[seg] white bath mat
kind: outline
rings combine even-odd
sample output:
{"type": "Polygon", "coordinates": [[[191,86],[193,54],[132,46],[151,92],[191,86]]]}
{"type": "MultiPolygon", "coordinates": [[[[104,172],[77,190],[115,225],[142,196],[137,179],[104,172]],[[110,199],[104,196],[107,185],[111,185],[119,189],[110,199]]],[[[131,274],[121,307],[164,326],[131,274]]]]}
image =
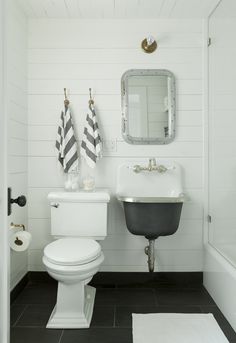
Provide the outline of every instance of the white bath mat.
{"type": "Polygon", "coordinates": [[[184,314],[162,313],[150,314],[133,314],[133,343],[227,343],[228,341],[217,323],[212,314],[184,314]]]}

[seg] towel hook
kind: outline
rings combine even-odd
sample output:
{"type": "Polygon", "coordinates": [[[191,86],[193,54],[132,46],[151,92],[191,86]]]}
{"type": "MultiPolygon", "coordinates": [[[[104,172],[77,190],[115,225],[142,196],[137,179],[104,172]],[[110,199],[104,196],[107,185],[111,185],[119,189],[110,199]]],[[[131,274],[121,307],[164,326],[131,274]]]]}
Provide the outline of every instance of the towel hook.
{"type": "Polygon", "coordinates": [[[94,100],[92,98],[91,92],[91,88],[89,88],[89,96],[90,94],[89,106],[93,105],[94,104],[94,100]]]}
{"type": "Polygon", "coordinates": [[[64,94],[65,100],[64,101],[65,107],[68,107],[69,103],[69,101],[67,97],[67,92],[65,87],[64,90],[64,94]]]}

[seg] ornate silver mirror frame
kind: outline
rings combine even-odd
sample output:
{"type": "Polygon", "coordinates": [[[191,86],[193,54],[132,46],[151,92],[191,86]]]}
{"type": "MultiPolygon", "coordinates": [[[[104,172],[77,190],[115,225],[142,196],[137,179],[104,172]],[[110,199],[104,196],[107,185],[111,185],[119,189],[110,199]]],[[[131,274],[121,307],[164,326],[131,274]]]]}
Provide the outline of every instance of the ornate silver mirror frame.
{"type": "Polygon", "coordinates": [[[145,144],[156,145],[167,144],[173,141],[175,137],[175,127],[176,107],[176,103],[175,78],[172,72],[163,69],[131,69],[124,73],[121,79],[121,91],[122,113],[122,134],[124,139],[127,143],[132,144],[147,145],[145,144]],[[168,110],[165,111],[168,113],[167,122],[167,127],[164,128],[166,132],[164,137],[144,137],[138,136],[138,137],[131,135],[132,128],[130,127],[129,114],[130,116],[129,101],[129,89],[128,85],[129,81],[132,77],[137,77],[141,78],[143,76],[151,76],[156,77],[160,76],[166,78],[168,82],[168,95],[167,99],[168,105],[168,110]]]}

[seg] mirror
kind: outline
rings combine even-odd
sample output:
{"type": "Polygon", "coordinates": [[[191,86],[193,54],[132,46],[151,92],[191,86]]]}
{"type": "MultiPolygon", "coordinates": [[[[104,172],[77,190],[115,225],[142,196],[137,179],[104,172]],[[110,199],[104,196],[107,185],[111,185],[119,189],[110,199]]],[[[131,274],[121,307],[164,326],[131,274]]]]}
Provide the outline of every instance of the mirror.
{"type": "Polygon", "coordinates": [[[132,144],[167,144],[174,140],[175,134],[175,80],[174,76],[170,71],[166,70],[150,69],[152,70],[139,69],[127,70],[123,75],[121,80],[122,94],[122,133],[126,142],[132,144]]]}

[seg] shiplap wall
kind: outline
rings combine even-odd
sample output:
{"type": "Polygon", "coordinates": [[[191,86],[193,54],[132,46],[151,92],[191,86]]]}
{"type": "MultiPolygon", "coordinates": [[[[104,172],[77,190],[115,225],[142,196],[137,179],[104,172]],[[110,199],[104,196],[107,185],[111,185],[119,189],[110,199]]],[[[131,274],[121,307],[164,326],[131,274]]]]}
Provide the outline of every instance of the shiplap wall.
{"type": "Polygon", "coordinates": [[[63,177],[58,169],[54,148],[57,126],[61,109],[63,105],[63,88],[67,87],[79,137],[81,139],[88,99],[88,88],[92,87],[94,95],[101,132],[106,146],[103,159],[98,162],[96,173],[96,186],[111,188],[112,198],[109,207],[108,236],[102,243],[105,259],[102,270],[109,271],[147,271],[146,255],[143,250],[146,244],[146,239],[129,234],[125,226],[123,211],[115,196],[116,173],[118,165],[139,158],[155,157],[172,159],[182,165],[184,177],[184,188],[192,200],[184,205],[180,227],[177,233],[172,237],[160,238],[157,243],[157,260],[159,270],[176,271],[202,270],[202,219],[203,215],[202,204],[202,22],[197,20],[75,20],[32,19],[29,23],[29,93],[28,97],[29,115],[29,215],[28,225],[33,236],[33,240],[29,254],[29,270],[43,270],[41,259],[44,246],[51,241],[50,230],[50,210],[46,197],[49,191],[62,189],[63,177]],[[120,83],[121,75],[130,68],[155,68],[168,69],[175,74],[177,83],[177,136],[174,142],[165,146],[132,146],[124,142],[121,135],[121,114],[120,83]],[[141,51],[140,42],[149,31],[157,38],[159,47],[155,54],[146,54],[141,51]]]}
{"type": "MultiPolygon", "coordinates": [[[[15,198],[22,194],[27,195],[27,164],[27,98],[27,45],[28,35],[27,20],[24,14],[15,1],[9,0],[7,4],[7,52],[8,56],[7,61],[7,104],[8,126],[8,184],[12,189],[12,196],[15,198]]],[[[11,277],[11,289],[17,284],[27,271],[27,252],[15,252],[11,250],[11,267],[10,271],[11,277]]],[[[27,225],[27,207],[21,208],[14,204],[12,214],[9,218],[9,225],[12,221],[17,224],[22,224],[27,225]]],[[[13,230],[9,230],[9,234],[12,234],[13,230]]]]}

